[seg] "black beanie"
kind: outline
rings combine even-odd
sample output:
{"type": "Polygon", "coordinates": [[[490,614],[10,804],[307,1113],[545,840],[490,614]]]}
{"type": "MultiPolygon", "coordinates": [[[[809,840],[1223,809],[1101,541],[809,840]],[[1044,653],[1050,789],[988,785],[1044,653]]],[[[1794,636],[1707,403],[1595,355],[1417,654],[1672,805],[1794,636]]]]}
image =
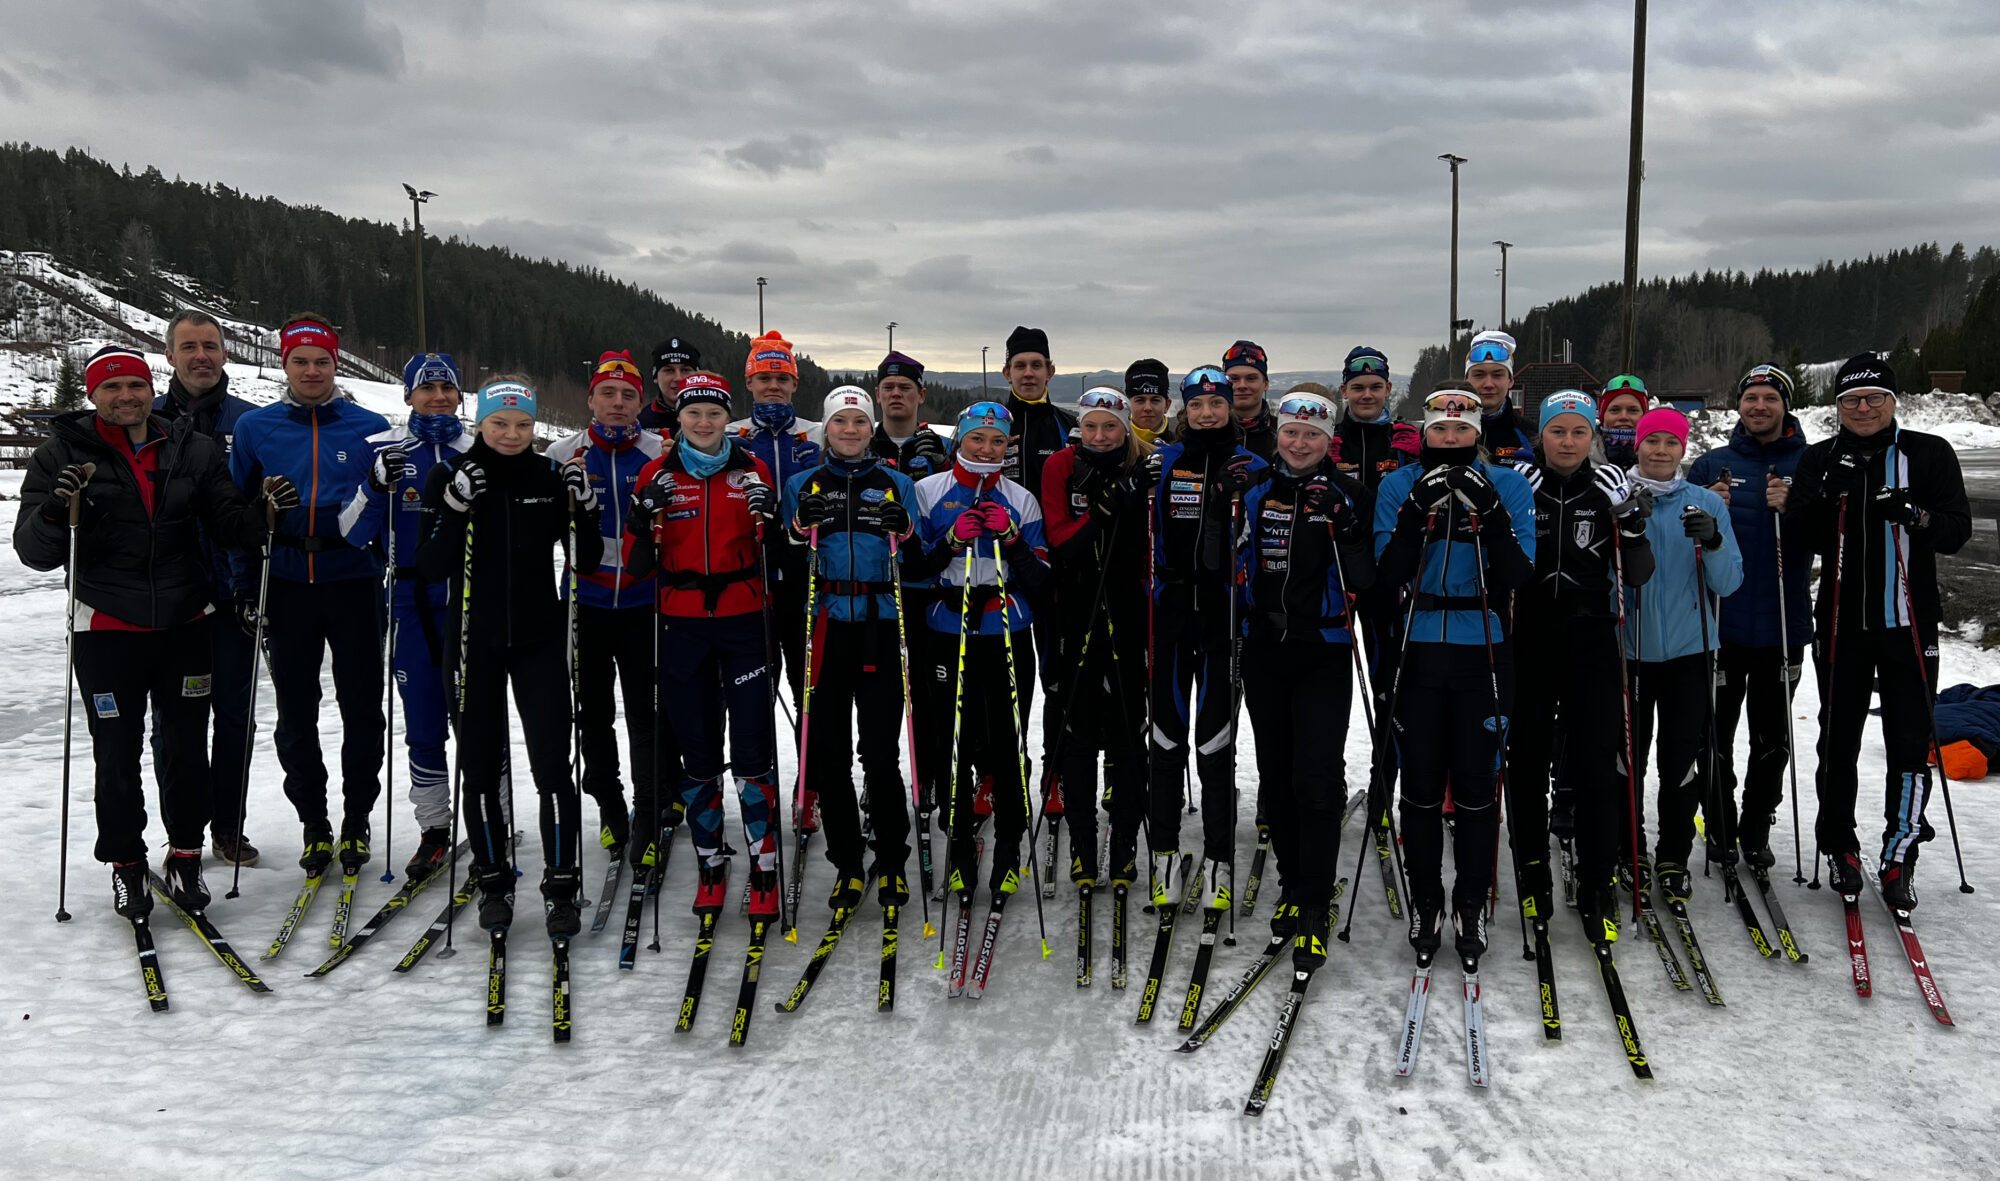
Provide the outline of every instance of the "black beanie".
{"type": "Polygon", "coordinates": [[[891,351],[879,364],[877,371],[877,384],[888,377],[904,377],[921,387],[923,383],[924,367],[920,362],[900,352],[891,351]]]}
{"type": "Polygon", "coordinates": [[[700,368],[700,353],[696,347],[678,337],[672,337],[655,346],[652,352],[653,374],[656,375],[669,364],[679,364],[700,368]]]}
{"type": "Polygon", "coordinates": [[[1834,383],[1834,396],[1838,396],[1859,390],[1874,389],[1887,390],[1893,397],[1899,394],[1894,370],[1873,352],[1864,352],[1851,358],[1841,366],[1834,383]]]}
{"type": "Polygon", "coordinates": [[[1147,358],[1136,361],[1126,370],[1124,380],[1124,391],[1128,398],[1144,395],[1156,396],[1172,400],[1169,388],[1170,376],[1166,365],[1157,359],[1147,358]]]}
{"type": "Polygon", "coordinates": [[[1051,357],[1047,334],[1044,330],[1017,325],[1008,336],[1006,344],[1006,358],[1009,363],[1017,355],[1024,353],[1036,353],[1047,359],[1051,357]]]}

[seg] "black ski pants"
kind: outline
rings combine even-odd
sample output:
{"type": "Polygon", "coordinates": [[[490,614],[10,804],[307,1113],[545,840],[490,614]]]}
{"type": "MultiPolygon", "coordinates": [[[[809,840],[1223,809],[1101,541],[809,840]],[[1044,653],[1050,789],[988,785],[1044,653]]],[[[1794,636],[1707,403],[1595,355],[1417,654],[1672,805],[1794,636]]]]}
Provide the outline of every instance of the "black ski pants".
{"type": "Polygon", "coordinates": [[[1724,789],[1719,795],[1734,801],[1739,780],[1734,765],[1735,736],[1740,718],[1747,714],[1749,751],[1736,830],[1740,842],[1747,848],[1767,846],[1771,828],[1781,804],[1790,744],[1786,718],[1803,670],[1804,647],[1795,647],[1787,653],[1776,647],[1723,646],[1718,653],[1716,769],[1724,789]]]}
{"type": "Polygon", "coordinates": [[[1232,649],[1229,613],[1216,602],[1194,612],[1158,609],[1155,615],[1154,662],[1151,690],[1152,718],[1149,788],[1149,848],[1156,855],[1179,850],[1184,774],[1192,744],[1200,784],[1204,858],[1233,865],[1236,814],[1235,763],[1236,694],[1232,679],[1232,649]]]}
{"type": "Polygon", "coordinates": [[[1325,906],[1332,898],[1347,791],[1344,751],[1353,696],[1352,646],[1309,640],[1252,639],[1246,642],[1243,665],[1246,702],[1255,737],[1259,783],[1257,812],[1268,826],[1283,893],[1305,905],[1325,906]]]}
{"type": "Polygon", "coordinates": [[[1932,784],[1927,759],[1932,741],[1931,716],[1923,697],[1935,687],[1939,648],[1935,624],[1919,626],[1923,663],[1919,666],[1917,644],[1908,626],[1885,630],[1842,627],[1836,652],[1824,632],[1815,639],[1814,663],[1821,691],[1818,785],[1819,806],[1816,835],[1820,850],[1829,853],[1858,852],[1857,823],[1858,767],[1871,694],[1880,685],[1882,731],[1885,749],[1884,822],[1880,852],[1881,862],[1914,862],[1919,846],[1936,836],[1925,814],[1932,784]]]}
{"type": "Polygon", "coordinates": [[[1402,764],[1402,791],[1399,811],[1411,900],[1422,915],[1442,909],[1443,806],[1448,783],[1454,805],[1453,849],[1456,872],[1451,901],[1455,910],[1483,902],[1493,879],[1499,827],[1497,790],[1500,750],[1499,739],[1511,711],[1514,686],[1511,644],[1496,641],[1490,666],[1485,646],[1413,642],[1407,648],[1396,717],[1402,764]],[[1497,720],[1493,700],[1496,678],[1499,696],[1497,720]]]}
{"type": "Polygon", "coordinates": [[[822,825],[827,838],[826,856],[842,878],[862,876],[866,854],[860,812],[852,771],[858,749],[868,815],[875,839],[875,855],[881,872],[900,872],[907,859],[910,827],[900,767],[900,744],[903,737],[903,685],[894,619],[845,623],[823,618],[818,624],[810,666],[811,681],[804,762],[806,789],[818,794],[822,825]]]}
{"type": "Polygon", "coordinates": [[[646,838],[657,830],[661,784],[678,785],[681,775],[679,748],[665,719],[656,709],[655,612],[649,603],[629,608],[577,607],[578,710],[583,768],[582,788],[598,805],[600,812],[622,811],[626,808],[616,731],[618,705],[614,701],[614,681],[623,710],[623,721],[632,768],[633,802],[637,815],[634,832],[646,838]]]}
{"type": "MultiPolygon", "coordinates": [[[[1634,717],[1635,780],[1640,786],[1640,830],[1644,828],[1643,787],[1648,765],[1648,751],[1657,738],[1657,783],[1655,861],[1687,864],[1694,844],[1696,812],[1710,799],[1708,722],[1710,662],[1705,654],[1697,653],[1665,661],[1632,662],[1627,666],[1633,679],[1634,717]]],[[[1618,767],[1618,782],[1623,783],[1622,758],[1618,767]]],[[[1720,825],[1723,820],[1710,814],[1710,823],[1720,825]]],[[[1629,834],[1620,833],[1621,842],[1629,843],[1629,834]]]]}
{"type": "Polygon", "coordinates": [[[1058,724],[1050,722],[1045,698],[1044,728],[1061,725],[1060,740],[1050,745],[1052,756],[1059,760],[1063,818],[1070,830],[1071,851],[1084,878],[1098,878],[1098,765],[1101,751],[1107,789],[1104,802],[1110,818],[1110,867],[1114,871],[1136,862],[1138,837],[1147,804],[1145,732],[1146,678],[1143,618],[1111,619],[1100,615],[1087,643],[1081,633],[1068,638],[1054,663],[1055,676],[1075,685],[1073,698],[1058,724]]]}
{"type": "Polygon", "coordinates": [[[1517,669],[1514,717],[1509,727],[1507,818],[1519,893],[1536,899],[1538,917],[1552,915],[1552,876],[1549,865],[1550,797],[1552,783],[1557,807],[1572,816],[1578,879],[1591,888],[1610,884],[1626,819],[1627,783],[1620,772],[1624,733],[1623,698],[1616,620],[1611,618],[1574,617],[1545,621],[1524,619],[1513,640],[1517,648],[1537,654],[1517,669]]]}
{"type": "Polygon", "coordinates": [[[145,859],[146,802],[140,765],[150,701],[155,730],[155,776],[159,786],[162,817],[171,847],[200,849],[210,818],[211,805],[204,722],[211,692],[211,617],[159,631],[78,631],[74,647],[76,682],[84,704],[93,753],[97,837],[93,854],[101,862],[131,862],[145,859]]]}
{"type": "MultiPolygon", "coordinates": [[[[246,776],[245,754],[253,643],[234,621],[233,603],[219,607],[208,630],[211,649],[211,690],[208,701],[208,721],[212,721],[212,743],[208,757],[212,807],[211,830],[218,839],[237,836],[245,800],[246,776]]],[[[164,719],[155,701],[151,746],[156,767],[166,755],[164,719]]]]}
{"type": "Polygon", "coordinates": [[[458,766],[463,778],[465,819],[475,862],[481,875],[511,867],[510,811],[502,797],[510,734],[507,693],[510,682],[539,802],[540,828],[546,866],[552,869],[574,869],[578,866],[581,829],[580,795],[570,775],[571,702],[564,636],[559,633],[505,646],[473,644],[466,662],[465,707],[458,733],[458,766]]]}
{"type": "Polygon", "coordinates": [[[343,821],[358,825],[366,822],[380,794],[385,742],[383,642],[387,610],[380,582],[369,578],[304,584],[274,577],[270,580],[265,634],[277,714],[275,744],[284,775],[284,790],[303,825],[331,827],[327,794],[329,775],[320,742],[318,721],[322,699],[321,666],[330,651],[335,694],[343,729],[340,756],[343,821]]]}

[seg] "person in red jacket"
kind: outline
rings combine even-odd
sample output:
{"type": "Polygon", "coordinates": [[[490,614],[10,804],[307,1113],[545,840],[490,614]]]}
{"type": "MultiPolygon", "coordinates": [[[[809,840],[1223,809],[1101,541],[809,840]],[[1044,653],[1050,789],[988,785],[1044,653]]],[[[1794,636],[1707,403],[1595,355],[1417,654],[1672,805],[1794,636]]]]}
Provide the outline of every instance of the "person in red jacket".
{"type": "Polygon", "coordinates": [[[682,754],[683,770],[679,791],[700,863],[696,909],[722,905],[727,869],[721,802],[724,724],[728,727],[730,755],[752,859],[750,914],[764,920],[778,915],[774,702],[766,644],[768,586],[760,560],[764,535],[778,508],[767,467],[741,443],[728,437],[730,389],[722,377],[703,370],[684,380],[677,397],[677,436],[664,454],[641,470],[625,535],[624,570],[637,579],[657,572],[660,631],[659,694],[682,754]]]}

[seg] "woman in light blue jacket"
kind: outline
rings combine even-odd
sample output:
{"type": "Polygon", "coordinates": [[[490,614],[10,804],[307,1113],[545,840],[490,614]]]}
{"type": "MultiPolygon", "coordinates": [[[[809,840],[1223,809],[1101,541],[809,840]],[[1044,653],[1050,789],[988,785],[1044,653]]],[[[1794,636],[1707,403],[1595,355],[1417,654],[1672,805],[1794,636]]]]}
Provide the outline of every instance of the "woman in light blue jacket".
{"type": "Polygon", "coordinates": [[[1708,801],[1712,770],[1711,659],[1721,640],[1716,614],[1719,599],[1735,591],[1742,581],[1742,563],[1726,504],[1712,491],[1686,482],[1680,475],[1690,424],[1678,411],[1659,407],[1641,418],[1636,429],[1637,462],[1630,473],[1633,483],[1654,498],[1647,529],[1655,564],[1653,576],[1640,588],[1626,590],[1628,626],[1625,640],[1633,691],[1637,779],[1642,780],[1657,713],[1659,779],[1654,879],[1669,901],[1686,901],[1692,888],[1687,866],[1695,835],[1694,812],[1708,801]]]}

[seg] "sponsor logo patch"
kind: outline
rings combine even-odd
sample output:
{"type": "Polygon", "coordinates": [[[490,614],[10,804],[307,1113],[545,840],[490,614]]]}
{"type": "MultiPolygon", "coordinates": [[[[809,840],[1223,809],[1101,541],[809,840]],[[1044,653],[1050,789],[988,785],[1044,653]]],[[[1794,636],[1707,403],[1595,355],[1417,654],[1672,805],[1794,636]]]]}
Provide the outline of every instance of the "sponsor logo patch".
{"type": "Polygon", "coordinates": [[[113,693],[99,693],[92,695],[92,711],[99,719],[111,719],[119,717],[119,710],[113,693]]]}
{"type": "Polygon", "coordinates": [[[188,676],[183,678],[181,694],[184,698],[210,697],[212,684],[212,674],[205,674],[197,676],[188,676]]]}

